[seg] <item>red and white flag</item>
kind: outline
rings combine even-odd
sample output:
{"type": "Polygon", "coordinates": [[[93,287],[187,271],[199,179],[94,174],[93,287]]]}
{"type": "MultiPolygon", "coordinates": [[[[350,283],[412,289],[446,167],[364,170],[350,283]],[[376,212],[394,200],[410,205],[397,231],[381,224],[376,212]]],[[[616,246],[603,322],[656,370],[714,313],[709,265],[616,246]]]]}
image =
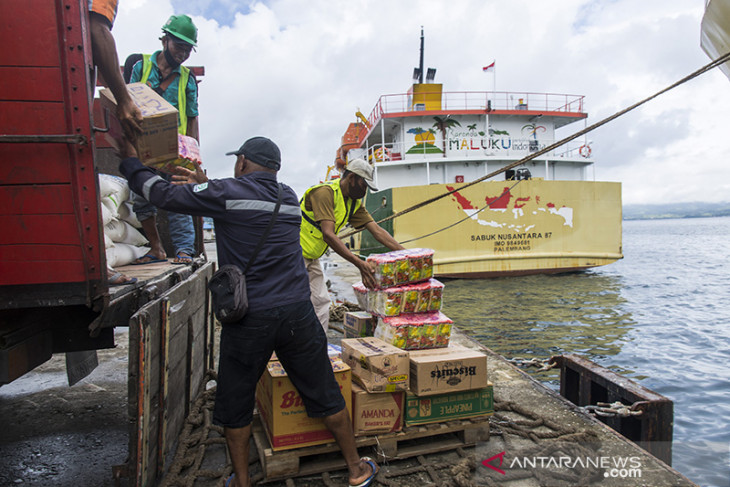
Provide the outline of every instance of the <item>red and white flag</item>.
{"type": "Polygon", "coordinates": [[[488,72],[492,70],[494,70],[496,61],[493,61],[492,63],[488,65],[483,67],[483,72],[488,72]]]}

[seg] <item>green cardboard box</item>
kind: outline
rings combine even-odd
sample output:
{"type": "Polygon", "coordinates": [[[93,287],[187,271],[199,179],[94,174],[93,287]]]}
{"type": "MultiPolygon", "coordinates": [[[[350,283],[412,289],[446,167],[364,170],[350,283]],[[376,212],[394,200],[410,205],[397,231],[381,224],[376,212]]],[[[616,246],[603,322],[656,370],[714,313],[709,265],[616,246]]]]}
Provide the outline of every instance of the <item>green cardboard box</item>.
{"type": "Polygon", "coordinates": [[[492,415],[494,411],[493,398],[493,385],[489,382],[487,388],[422,397],[407,393],[406,400],[405,422],[406,426],[444,422],[453,420],[492,415]]]}

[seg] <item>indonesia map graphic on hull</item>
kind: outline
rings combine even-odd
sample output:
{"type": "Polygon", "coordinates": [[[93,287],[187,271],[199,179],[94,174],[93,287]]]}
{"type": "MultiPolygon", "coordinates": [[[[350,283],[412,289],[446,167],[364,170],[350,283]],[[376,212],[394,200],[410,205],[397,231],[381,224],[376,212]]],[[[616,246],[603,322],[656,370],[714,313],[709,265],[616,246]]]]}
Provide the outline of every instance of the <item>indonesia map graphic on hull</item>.
{"type": "MultiPolygon", "coordinates": [[[[508,229],[518,232],[524,232],[532,230],[535,226],[535,218],[525,218],[526,215],[538,216],[541,212],[546,215],[554,215],[562,220],[562,226],[573,228],[573,207],[559,206],[551,202],[542,205],[540,196],[516,197],[510,193],[510,187],[505,187],[501,193],[493,196],[487,195],[484,199],[484,204],[475,204],[457,191],[452,194],[452,200],[456,201],[467,216],[481,225],[490,227],[508,229]],[[512,222],[506,222],[504,217],[493,220],[488,220],[489,217],[498,214],[506,215],[509,211],[513,215],[512,222]]],[[[446,185],[448,191],[454,191],[453,187],[446,185]]]]}

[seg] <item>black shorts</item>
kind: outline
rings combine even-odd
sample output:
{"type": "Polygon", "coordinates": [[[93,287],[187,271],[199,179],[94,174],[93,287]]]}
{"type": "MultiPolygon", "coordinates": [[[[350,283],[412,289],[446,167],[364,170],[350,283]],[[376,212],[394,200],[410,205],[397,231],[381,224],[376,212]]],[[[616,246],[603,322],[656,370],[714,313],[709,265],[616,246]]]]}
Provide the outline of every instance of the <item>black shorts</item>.
{"type": "Polygon", "coordinates": [[[306,301],[260,311],[248,313],[242,323],[224,325],[221,333],[219,366],[216,397],[213,420],[216,425],[232,428],[240,428],[249,425],[253,418],[256,385],[274,351],[300,395],[309,417],[326,417],[341,411],[346,405],[335,378],[327,353],[327,338],[314,312],[311,302],[306,301]]]}

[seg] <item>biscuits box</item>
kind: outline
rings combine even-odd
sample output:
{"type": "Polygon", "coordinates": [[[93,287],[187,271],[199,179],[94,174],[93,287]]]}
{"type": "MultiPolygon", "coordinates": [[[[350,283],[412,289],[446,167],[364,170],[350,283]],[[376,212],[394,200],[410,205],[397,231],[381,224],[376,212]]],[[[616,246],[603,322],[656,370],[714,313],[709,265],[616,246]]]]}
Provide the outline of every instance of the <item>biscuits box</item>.
{"type": "Polygon", "coordinates": [[[360,436],[376,434],[381,434],[400,431],[403,425],[403,411],[405,392],[403,391],[380,393],[369,393],[354,382],[352,385],[353,425],[355,436],[360,436]]]}
{"type": "Polygon", "coordinates": [[[343,324],[345,338],[369,337],[373,335],[375,321],[373,317],[370,313],[359,311],[361,312],[345,312],[343,324]]]}
{"type": "Polygon", "coordinates": [[[494,411],[493,400],[493,385],[489,382],[487,387],[475,390],[449,393],[425,397],[406,394],[406,407],[405,422],[407,426],[442,422],[461,419],[492,415],[494,411]]]}
{"type": "MultiPolygon", "coordinates": [[[[178,158],[178,110],[144,83],[133,83],[127,85],[127,89],[133,101],[139,108],[143,117],[141,125],[142,134],[137,137],[136,147],[139,159],[146,165],[173,161],[178,158]]],[[[100,91],[100,99],[102,108],[109,111],[110,117],[116,118],[117,109],[116,102],[110,89],[105,88],[100,91]]],[[[121,135],[121,126],[116,122],[117,137],[121,135]]]]}
{"type": "Polygon", "coordinates": [[[410,390],[414,395],[425,396],[484,388],[487,387],[487,357],[483,352],[452,344],[448,347],[441,349],[411,351],[409,355],[410,361],[410,390]]]}
{"type": "Polygon", "coordinates": [[[408,352],[404,351],[373,337],[362,337],[364,338],[345,339],[341,340],[342,352],[342,359],[352,368],[353,380],[369,392],[385,392],[404,391],[408,389],[409,381],[409,365],[408,352]]]}
{"type": "MultiPolygon", "coordinates": [[[[264,428],[274,451],[285,450],[334,442],[334,438],[324,424],[322,418],[310,418],[307,414],[300,395],[294,387],[280,362],[276,361],[270,361],[257,385],[256,394],[256,402],[264,428]]],[[[351,371],[349,366],[336,357],[330,357],[335,377],[346,403],[348,411],[351,415],[352,409],[351,371]]]]}

